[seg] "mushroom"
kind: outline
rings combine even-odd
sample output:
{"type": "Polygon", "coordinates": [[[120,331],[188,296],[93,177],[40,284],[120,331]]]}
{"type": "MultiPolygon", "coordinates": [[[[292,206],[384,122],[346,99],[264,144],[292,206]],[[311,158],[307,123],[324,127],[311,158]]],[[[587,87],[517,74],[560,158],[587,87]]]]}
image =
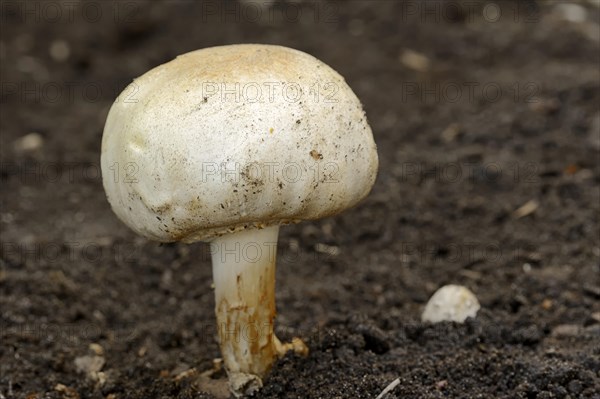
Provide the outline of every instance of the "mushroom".
{"type": "Polygon", "coordinates": [[[282,344],[273,333],[275,313],[275,261],[279,226],[334,215],[356,204],[368,194],[375,180],[378,166],[376,147],[360,101],[338,73],[314,57],[294,49],[270,45],[231,45],[202,49],[185,54],[142,75],[123,91],[110,109],[103,134],[101,162],[105,192],[114,212],[129,227],[146,238],[163,242],[210,242],[212,260],[219,342],[231,390],[237,396],[250,393],[261,387],[275,360],[290,350],[306,354],[306,345],[298,339],[282,344]]]}

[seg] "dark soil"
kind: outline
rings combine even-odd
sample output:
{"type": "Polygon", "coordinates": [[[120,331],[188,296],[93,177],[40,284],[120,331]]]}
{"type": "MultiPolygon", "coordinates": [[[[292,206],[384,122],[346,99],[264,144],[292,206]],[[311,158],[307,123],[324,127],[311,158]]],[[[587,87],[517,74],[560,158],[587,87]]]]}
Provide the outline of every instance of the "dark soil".
{"type": "Polygon", "coordinates": [[[183,52],[210,46],[246,42],[283,44],[313,54],[343,74],[364,104],[378,144],[381,167],[373,192],[361,205],[337,217],[282,228],[277,276],[278,334],[283,338],[302,337],[312,349],[307,359],[289,355],[277,364],[258,398],[374,398],[397,377],[401,382],[386,398],[600,398],[600,168],[599,9],[591,2],[452,2],[348,1],[336,3],[300,1],[257,10],[265,2],[105,1],[1,1],[1,205],[2,257],[0,267],[0,398],[218,398],[226,382],[222,372],[210,378],[198,377],[220,355],[215,337],[210,261],[206,244],[159,245],[137,237],[114,216],[104,196],[99,169],[101,135],[107,112],[116,95],[135,77],[183,52]],[[422,324],[420,313],[434,290],[450,282],[467,286],[477,295],[482,307],[476,318],[463,323],[422,324]],[[25,148],[19,138],[34,131],[44,139],[39,148],[25,148]],[[93,359],[105,361],[99,372],[87,374],[75,365],[93,359]],[[570,22],[564,17],[583,8],[584,20],[570,22]],[[337,247],[337,254],[322,253],[324,246],[337,247]],[[410,56],[409,49],[426,57],[410,56]]]}

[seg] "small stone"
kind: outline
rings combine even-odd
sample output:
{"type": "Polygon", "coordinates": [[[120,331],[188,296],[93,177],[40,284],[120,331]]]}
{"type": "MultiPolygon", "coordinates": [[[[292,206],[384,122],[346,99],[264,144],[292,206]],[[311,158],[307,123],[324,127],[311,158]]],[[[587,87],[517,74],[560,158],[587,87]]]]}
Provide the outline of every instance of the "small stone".
{"type": "Polygon", "coordinates": [[[170,374],[169,370],[161,370],[159,373],[159,377],[162,378],[167,378],[171,375],[170,374]]]}
{"type": "Polygon", "coordinates": [[[421,72],[428,70],[430,66],[430,62],[428,57],[422,54],[409,49],[405,49],[402,53],[399,58],[400,62],[405,66],[416,71],[421,72]]]}
{"type": "Polygon", "coordinates": [[[465,287],[456,285],[446,285],[435,292],[428,302],[422,315],[422,321],[427,322],[436,323],[444,321],[452,321],[462,323],[469,317],[474,318],[481,307],[475,295],[470,290],[465,287]]]}
{"type": "Polygon", "coordinates": [[[105,363],[104,357],[98,356],[83,356],[75,358],[75,367],[78,372],[87,375],[90,379],[94,380],[98,380],[98,372],[101,370],[105,363]]]}
{"type": "Polygon", "coordinates": [[[104,354],[104,350],[102,346],[96,343],[92,343],[89,345],[89,349],[96,355],[99,356],[103,356],[104,354]]]}
{"type": "Polygon", "coordinates": [[[548,310],[552,308],[553,304],[552,300],[548,299],[544,299],[541,305],[543,309],[548,310]]]}
{"type": "Polygon", "coordinates": [[[445,142],[453,142],[461,133],[461,126],[457,123],[452,123],[442,131],[441,135],[445,142]]]}
{"type": "Polygon", "coordinates": [[[58,392],[63,392],[67,391],[68,387],[63,384],[59,383],[55,385],[54,390],[58,392]]]}
{"type": "Polygon", "coordinates": [[[96,373],[95,373],[93,377],[93,380],[96,381],[97,385],[97,386],[102,387],[107,381],[107,376],[105,372],[100,371],[96,373]]]}
{"type": "Polygon", "coordinates": [[[59,383],[57,383],[54,387],[54,391],[59,392],[62,394],[62,398],[65,399],[79,399],[80,397],[77,391],[74,389],[63,384],[59,383]]]}
{"type": "Polygon", "coordinates": [[[38,133],[32,132],[16,140],[13,145],[15,150],[19,153],[31,153],[37,151],[41,149],[44,141],[42,136],[38,133]]]}
{"type": "Polygon", "coordinates": [[[147,352],[147,348],[144,346],[142,346],[138,351],[137,353],[138,357],[143,357],[145,356],[147,352]]]}

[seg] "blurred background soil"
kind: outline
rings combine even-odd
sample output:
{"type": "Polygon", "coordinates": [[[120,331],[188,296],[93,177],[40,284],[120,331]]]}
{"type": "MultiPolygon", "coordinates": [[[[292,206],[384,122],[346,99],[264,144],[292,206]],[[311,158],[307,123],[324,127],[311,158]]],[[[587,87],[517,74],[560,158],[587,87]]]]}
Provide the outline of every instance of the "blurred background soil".
{"type": "Polygon", "coordinates": [[[289,355],[278,363],[258,398],[373,398],[397,377],[401,383],[385,398],[598,398],[600,386],[600,246],[599,242],[600,124],[599,2],[375,1],[312,2],[214,1],[2,1],[0,45],[1,68],[1,128],[0,398],[224,398],[224,373],[200,377],[220,354],[215,338],[210,259],[207,245],[161,245],[139,238],[116,219],[106,201],[101,182],[99,162],[102,127],[113,100],[132,79],[182,53],[204,47],[246,42],[282,44],[310,53],[340,71],[363,102],[379,148],[380,172],[372,193],[361,205],[337,217],[282,228],[278,251],[277,328],[281,338],[302,337],[312,349],[307,359],[289,355]],[[425,303],[438,287],[450,283],[468,286],[483,305],[477,317],[462,324],[424,324],[419,319],[425,303]]]}

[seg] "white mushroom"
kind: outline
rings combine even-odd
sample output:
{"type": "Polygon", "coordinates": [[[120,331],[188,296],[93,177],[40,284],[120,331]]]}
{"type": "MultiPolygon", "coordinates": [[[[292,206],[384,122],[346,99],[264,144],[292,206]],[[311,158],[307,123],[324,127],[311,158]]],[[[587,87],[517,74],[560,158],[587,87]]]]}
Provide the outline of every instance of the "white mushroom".
{"type": "Polygon", "coordinates": [[[374,182],[378,166],[376,147],[360,101],[337,72],[313,57],[297,50],[272,45],[232,45],[204,49],[188,53],[153,69],[137,79],[119,96],[109,113],[103,135],[101,163],[105,190],[113,210],[121,220],[136,232],[150,239],[164,242],[181,241],[189,243],[202,240],[211,242],[219,341],[232,392],[237,396],[257,390],[276,359],[290,349],[306,354],[306,346],[298,339],[284,345],[272,334],[275,311],[275,257],[279,225],[334,215],[356,204],[368,194],[374,182]]]}

